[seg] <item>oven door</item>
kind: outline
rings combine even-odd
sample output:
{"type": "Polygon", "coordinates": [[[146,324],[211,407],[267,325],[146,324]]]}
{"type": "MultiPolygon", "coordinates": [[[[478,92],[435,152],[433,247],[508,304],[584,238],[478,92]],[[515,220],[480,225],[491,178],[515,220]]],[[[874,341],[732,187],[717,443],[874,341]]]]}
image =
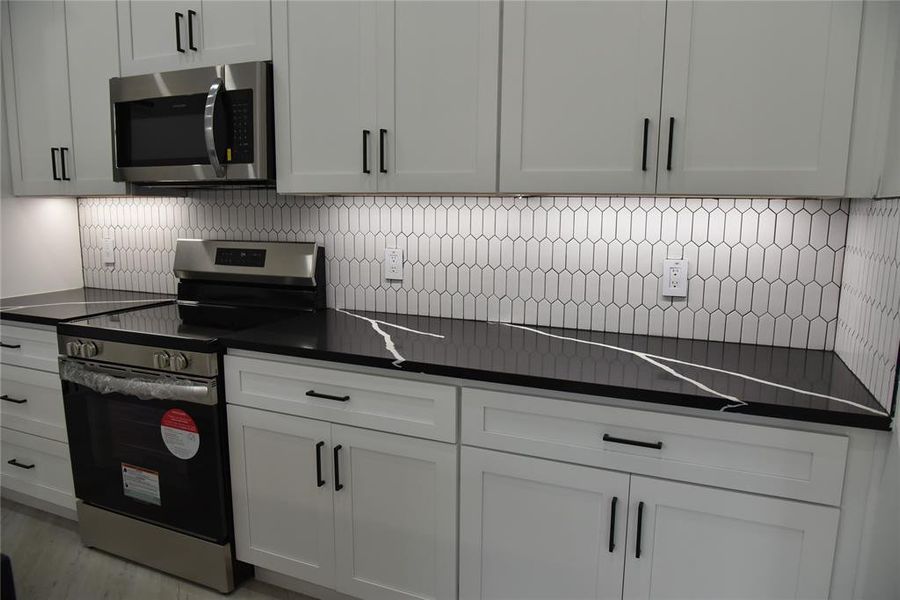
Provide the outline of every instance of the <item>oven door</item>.
{"type": "Polygon", "coordinates": [[[270,136],[270,66],[262,61],[110,79],[110,97],[113,139],[113,172],[115,180],[142,183],[175,183],[265,180],[274,176],[268,142],[270,136]]]}
{"type": "Polygon", "coordinates": [[[188,378],[62,358],[60,364],[66,420],[76,496],[86,503],[141,519],[220,543],[230,541],[230,512],[224,403],[219,402],[219,389],[215,379],[188,378]]]}

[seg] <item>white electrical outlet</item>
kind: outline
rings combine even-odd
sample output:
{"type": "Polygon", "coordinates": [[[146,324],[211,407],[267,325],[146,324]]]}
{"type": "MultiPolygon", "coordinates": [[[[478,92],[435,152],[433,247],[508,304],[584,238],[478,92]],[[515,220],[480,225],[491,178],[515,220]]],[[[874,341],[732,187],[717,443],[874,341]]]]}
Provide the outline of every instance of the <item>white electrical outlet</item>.
{"type": "Polygon", "coordinates": [[[102,246],[101,255],[103,263],[109,265],[115,264],[115,240],[111,238],[104,238],[102,241],[102,246]]]}
{"type": "Polygon", "coordinates": [[[402,250],[397,248],[386,248],[384,258],[384,278],[387,280],[403,280],[403,257],[402,250]]]}
{"type": "Polygon", "coordinates": [[[683,259],[664,259],[663,278],[663,296],[685,298],[687,295],[688,261],[683,259]]]}

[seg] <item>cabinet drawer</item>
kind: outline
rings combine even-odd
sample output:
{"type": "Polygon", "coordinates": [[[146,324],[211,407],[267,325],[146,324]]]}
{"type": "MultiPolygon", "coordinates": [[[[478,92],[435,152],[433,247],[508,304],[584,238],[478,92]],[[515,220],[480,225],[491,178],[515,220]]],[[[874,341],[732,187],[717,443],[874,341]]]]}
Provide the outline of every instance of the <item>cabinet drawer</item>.
{"type": "Polygon", "coordinates": [[[53,439],[62,442],[67,442],[61,385],[58,374],[13,366],[3,366],[0,381],[0,411],[4,427],[53,439]]]}
{"type": "Polygon", "coordinates": [[[75,510],[75,496],[68,448],[67,444],[11,430],[4,427],[0,430],[2,454],[2,462],[0,466],[3,487],[70,509],[75,510]]]}
{"type": "Polygon", "coordinates": [[[226,399],[228,403],[325,420],[362,427],[451,442],[456,441],[456,387],[411,381],[280,362],[276,356],[271,360],[225,356],[226,399]]]}
{"type": "Polygon", "coordinates": [[[848,442],[846,437],[597,405],[531,396],[464,388],[462,392],[462,440],[464,444],[510,451],[629,472],[833,505],[840,505],[848,442]],[[635,441],[659,447],[650,447],[628,444],[635,441]]]}
{"type": "Polygon", "coordinates": [[[55,330],[37,329],[16,326],[2,325],[0,329],[0,342],[5,345],[0,348],[0,361],[4,364],[31,368],[54,372],[58,372],[58,351],[56,334],[55,330]]]}

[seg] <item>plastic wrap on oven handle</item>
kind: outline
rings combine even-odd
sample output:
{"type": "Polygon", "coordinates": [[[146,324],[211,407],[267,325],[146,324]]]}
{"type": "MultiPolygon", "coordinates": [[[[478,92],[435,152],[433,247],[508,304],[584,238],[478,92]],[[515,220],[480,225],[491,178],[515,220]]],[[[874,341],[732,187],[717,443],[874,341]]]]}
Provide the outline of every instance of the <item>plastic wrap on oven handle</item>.
{"type": "Polygon", "coordinates": [[[181,380],[137,376],[121,377],[97,371],[75,361],[60,361],[60,379],[83,386],[102,394],[118,393],[146,400],[174,400],[201,403],[210,403],[210,386],[181,380]]]}

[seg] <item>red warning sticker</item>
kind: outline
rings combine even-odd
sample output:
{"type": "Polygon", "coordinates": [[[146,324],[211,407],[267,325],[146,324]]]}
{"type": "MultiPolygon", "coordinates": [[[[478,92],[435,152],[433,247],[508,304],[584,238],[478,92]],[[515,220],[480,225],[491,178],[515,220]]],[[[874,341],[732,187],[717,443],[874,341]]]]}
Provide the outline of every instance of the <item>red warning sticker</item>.
{"type": "Polygon", "coordinates": [[[199,449],[200,437],[196,423],[190,415],[181,409],[170,409],[163,416],[161,420],[161,433],[163,441],[169,451],[175,456],[182,459],[189,459],[196,455],[199,449]]]}

